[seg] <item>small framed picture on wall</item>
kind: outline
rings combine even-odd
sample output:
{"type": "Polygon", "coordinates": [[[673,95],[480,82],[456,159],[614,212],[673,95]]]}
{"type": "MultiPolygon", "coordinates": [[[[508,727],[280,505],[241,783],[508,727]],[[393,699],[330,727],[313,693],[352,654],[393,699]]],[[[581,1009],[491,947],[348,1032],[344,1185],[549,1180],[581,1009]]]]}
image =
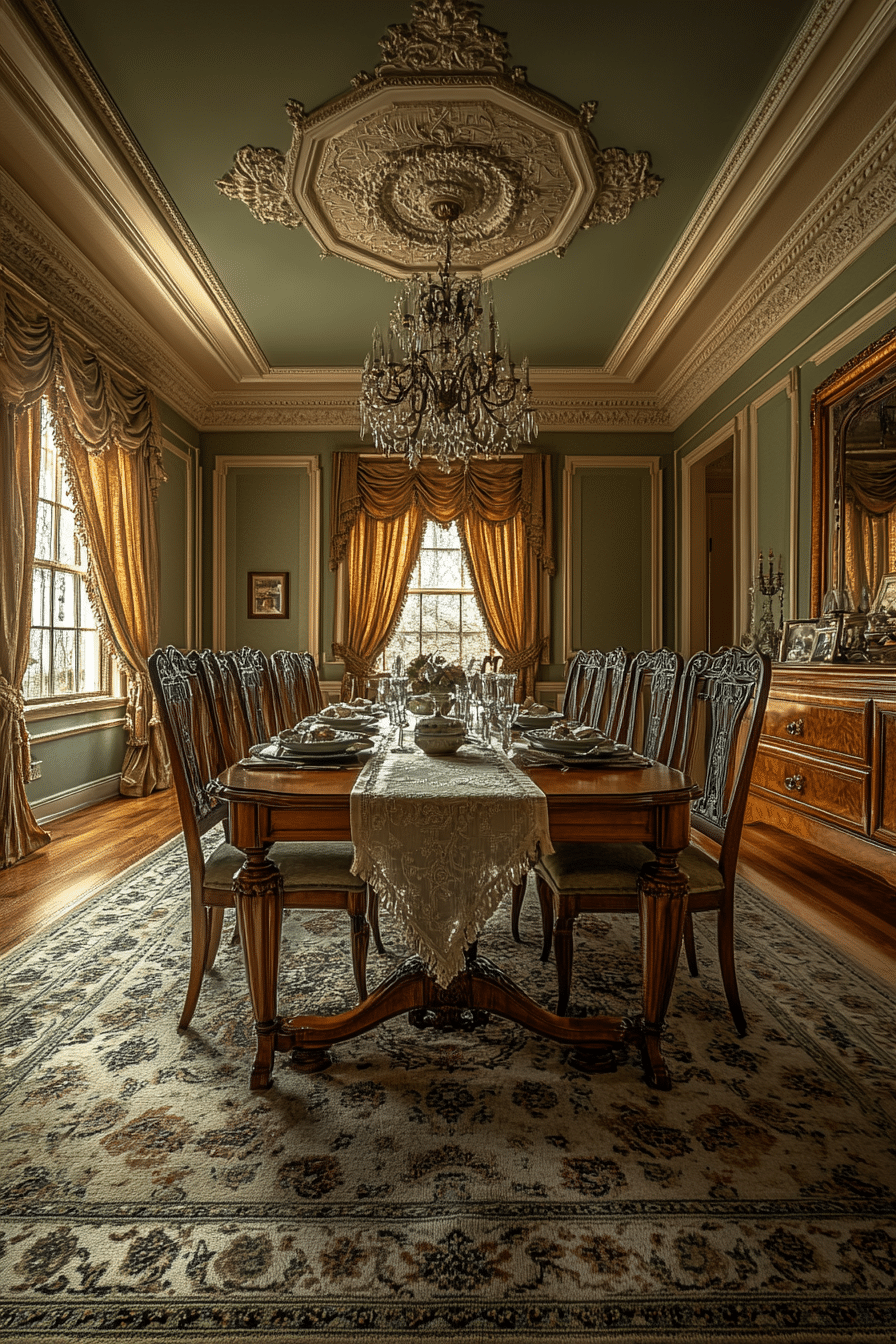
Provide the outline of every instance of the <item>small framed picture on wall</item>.
{"type": "Polygon", "coordinates": [[[289,614],[289,572],[248,572],[248,617],[264,619],[286,619],[289,614]]]}

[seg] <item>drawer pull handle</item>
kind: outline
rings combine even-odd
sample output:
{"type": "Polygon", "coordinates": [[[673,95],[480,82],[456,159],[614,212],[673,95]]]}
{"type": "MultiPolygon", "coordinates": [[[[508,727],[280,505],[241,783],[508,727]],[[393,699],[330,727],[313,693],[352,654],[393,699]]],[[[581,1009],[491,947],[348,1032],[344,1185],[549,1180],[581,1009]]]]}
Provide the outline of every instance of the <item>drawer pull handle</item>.
{"type": "Polygon", "coordinates": [[[802,793],[804,789],[805,777],[798,773],[791,776],[785,776],[784,781],[785,787],[792,792],[802,793]]]}
{"type": "Polygon", "coordinates": [[[802,737],[804,732],[804,723],[802,717],[786,724],[786,732],[793,737],[802,737]]]}

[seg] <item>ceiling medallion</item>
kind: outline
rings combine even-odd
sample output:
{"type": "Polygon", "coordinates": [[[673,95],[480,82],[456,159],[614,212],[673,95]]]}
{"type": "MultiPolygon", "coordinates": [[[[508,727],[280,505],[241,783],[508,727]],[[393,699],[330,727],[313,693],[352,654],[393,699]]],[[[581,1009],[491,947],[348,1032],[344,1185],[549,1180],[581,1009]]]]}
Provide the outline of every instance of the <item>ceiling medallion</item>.
{"type": "Polygon", "coordinates": [[[469,0],[414,0],[410,25],[394,24],[380,41],[383,57],[373,74],[358,73],[351,89],[307,114],[297,101],[286,104],[294,132],[289,152],[246,146],[237,153],[233,168],[217,184],[222,193],[245,202],[260,221],[306,227],[326,254],[336,254],[397,279],[439,266],[445,236],[433,214],[433,204],[449,195],[461,208],[452,238],[454,271],[489,278],[552,251],[561,255],[579,230],[624,220],[637,200],[657,194],[662,180],[650,172],[649,153],[600,148],[588,128],[598,104],[586,102],[577,110],[527,83],[525,67],[509,67],[506,36],[480,23],[480,5],[469,0]]]}

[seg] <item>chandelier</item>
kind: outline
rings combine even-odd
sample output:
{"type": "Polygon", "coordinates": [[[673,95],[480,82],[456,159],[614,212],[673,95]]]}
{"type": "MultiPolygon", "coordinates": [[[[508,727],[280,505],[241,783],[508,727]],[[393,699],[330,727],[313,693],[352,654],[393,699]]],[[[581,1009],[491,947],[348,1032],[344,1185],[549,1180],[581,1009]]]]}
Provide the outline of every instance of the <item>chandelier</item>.
{"type": "Polygon", "coordinates": [[[531,402],[528,359],[524,359],[518,372],[499,334],[490,284],[479,277],[461,278],[451,273],[451,227],[461,212],[461,202],[448,196],[430,202],[431,213],[446,227],[445,259],[436,276],[417,275],[406,282],[390,316],[385,344],[378,327],[374,330],[372,350],[363,363],[360,408],[362,437],[370,434],[379,452],[404,455],[412,469],[425,457],[432,457],[446,473],[456,460],[465,464],[474,453],[488,457],[517,449],[520,443],[530,443],[538,433],[531,402]]]}

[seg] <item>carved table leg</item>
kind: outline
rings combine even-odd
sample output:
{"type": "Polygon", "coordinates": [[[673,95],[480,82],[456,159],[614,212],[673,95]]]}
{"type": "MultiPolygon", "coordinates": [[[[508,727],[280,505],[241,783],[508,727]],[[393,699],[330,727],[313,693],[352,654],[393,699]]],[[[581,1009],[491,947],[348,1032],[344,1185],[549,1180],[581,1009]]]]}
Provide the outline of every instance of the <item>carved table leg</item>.
{"type": "Polygon", "coordinates": [[[279,1022],[277,1015],[277,993],[282,915],[284,902],[282,876],[278,868],[267,857],[265,848],[246,849],[247,859],[234,878],[233,887],[257,1038],[257,1051],[250,1078],[250,1089],[254,1091],[270,1088],[276,1038],[279,1022]]]}
{"type": "Polygon", "coordinates": [[[677,851],[657,850],[657,861],[644,865],[638,880],[639,906],[642,951],[643,1007],[642,1061],[648,1084],[664,1091],[671,1088],[671,1076],[662,1054],[660,1039],[673,986],[687,908],[688,880],[676,862],[677,851]]]}

